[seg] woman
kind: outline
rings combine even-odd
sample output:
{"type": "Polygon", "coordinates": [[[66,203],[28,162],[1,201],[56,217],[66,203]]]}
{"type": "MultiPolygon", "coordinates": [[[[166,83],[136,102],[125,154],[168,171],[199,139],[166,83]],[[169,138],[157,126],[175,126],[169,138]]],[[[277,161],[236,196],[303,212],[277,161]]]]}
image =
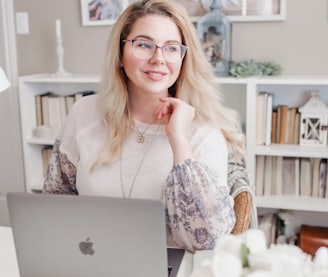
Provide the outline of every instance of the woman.
{"type": "Polygon", "coordinates": [[[213,248],[216,239],[222,234],[229,233],[234,226],[235,218],[233,207],[233,200],[229,195],[227,180],[228,150],[234,154],[236,159],[243,156],[244,146],[244,137],[240,130],[235,113],[223,106],[220,101],[216,78],[204,54],[194,29],[185,10],[174,1],[166,0],[146,0],[132,4],[123,12],[114,25],[109,39],[104,73],[99,94],[82,98],[72,107],[66,123],[54,145],[54,150],[44,187],[44,193],[58,193],[151,199],[162,199],[166,207],[167,233],[168,245],[187,249],[191,251],[213,248]]]}

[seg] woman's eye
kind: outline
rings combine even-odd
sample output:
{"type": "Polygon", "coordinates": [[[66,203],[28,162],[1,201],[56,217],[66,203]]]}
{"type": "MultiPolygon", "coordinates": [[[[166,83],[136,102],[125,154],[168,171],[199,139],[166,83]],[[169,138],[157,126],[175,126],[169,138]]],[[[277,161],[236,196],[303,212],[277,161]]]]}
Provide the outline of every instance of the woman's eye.
{"type": "Polygon", "coordinates": [[[175,45],[169,45],[165,47],[165,50],[168,52],[178,52],[179,51],[179,47],[175,45]]]}
{"type": "Polygon", "coordinates": [[[147,42],[138,42],[137,45],[137,47],[147,49],[152,49],[153,47],[151,46],[153,45],[147,42]]]}

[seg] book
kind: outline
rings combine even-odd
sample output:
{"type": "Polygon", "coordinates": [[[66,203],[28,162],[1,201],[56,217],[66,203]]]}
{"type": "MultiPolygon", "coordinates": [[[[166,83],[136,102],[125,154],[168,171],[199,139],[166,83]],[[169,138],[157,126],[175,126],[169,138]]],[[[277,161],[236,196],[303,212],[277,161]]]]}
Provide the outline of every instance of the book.
{"type": "Polygon", "coordinates": [[[279,123],[279,142],[280,144],[284,144],[287,143],[286,137],[287,127],[288,106],[286,105],[280,105],[279,107],[278,105],[279,123]]]}
{"type": "Polygon", "coordinates": [[[295,115],[294,130],[293,144],[299,144],[300,132],[300,113],[297,111],[295,115]]]}
{"type": "Polygon", "coordinates": [[[301,158],[300,186],[300,195],[305,196],[311,196],[312,194],[312,169],[311,162],[310,158],[301,158]]]}
{"type": "Polygon", "coordinates": [[[288,117],[289,121],[287,123],[288,134],[287,143],[289,144],[293,144],[294,142],[294,134],[296,114],[297,108],[293,107],[288,109],[288,117]]]}
{"type": "Polygon", "coordinates": [[[36,95],[35,98],[35,102],[36,118],[36,126],[41,126],[43,124],[42,115],[42,108],[41,95],[36,95]]]}
{"type": "Polygon", "coordinates": [[[85,96],[91,95],[95,94],[95,91],[89,90],[85,90],[87,91],[81,91],[76,93],[75,96],[75,101],[77,101],[81,98],[85,96]]]}
{"type": "Polygon", "coordinates": [[[283,181],[282,194],[287,195],[296,195],[295,186],[295,158],[289,157],[283,157],[283,181]]]}
{"type": "Polygon", "coordinates": [[[283,131],[284,135],[283,141],[281,143],[285,144],[289,144],[288,143],[290,132],[290,110],[288,107],[285,120],[285,126],[283,131]]]}
{"type": "Polygon", "coordinates": [[[49,109],[48,98],[54,95],[52,92],[48,92],[46,93],[41,95],[41,103],[42,109],[41,107],[42,113],[42,125],[49,126],[50,126],[49,117],[49,109]]]}
{"type": "Polygon", "coordinates": [[[265,156],[265,160],[264,171],[265,172],[264,177],[264,190],[263,194],[266,195],[271,195],[272,177],[272,156],[265,156]]]}
{"type": "Polygon", "coordinates": [[[300,158],[295,158],[294,162],[295,168],[295,176],[294,174],[295,178],[294,180],[295,190],[295,195],[300,195],[300,158]]]}
{"type": "Polygon", "coordinates": [[[272,122],[273,104],[273,95],[269,93],[268,93],[266,97],[266,103],[265,107],[266,111],[265,117],[266,115],[265,121],[265,139],[264,144],[266,145],[270,145],[271,143],[272,122]]]}
{"type": "Polygon", "coordinates": [[[319,158],[311,158],[312,172],[312,191],[311,196],[315,197],[319,197],[319,187],[320,169],[320,163],[321,159],[319,158]]]}
{"type": "Polygon", "coordinates": [[[64,123],[66,119],[67,115],[66,99],[65,98],[67,97],[63,96],[58,96],[59,98],[60,114],[60,129],[61,127],[64,123]]]}
{"type": "Polygon", "coordinates": [[[281,117],[281,109],[279,105],[277,108],[277,116],[276,131],[276,140],[275,138],[276,143],[280,143],[280,133],[281,117]]]}
{"type": "Polygon", "coordinates": [[[271,142],[273,143],[277,143],[277,111],[273,110],[275,111],[272,111],[272,119],[271,136],[271,142]]]}
{"type": "Polygon", "coordinates": [[[256,99],[257,103],[256,110],[256,144],[261,145],[265,144],[265,134],[266,114],[266,103],[268,94],[266,93],[259,93],[256,99]]]}
{"type": "Polygon", "coordinates": [[[255,194],[258,196],[262,196],[264,193],[264,170],[265,160],[265,156],[257,156],[256,159],[256,185],[255,194]]]}
{"type": "Polygon", "coordinates": [[[43,176],[45,177],[47,173],[49,163],[53,150],[53,148],[51,147],[44,147],[42,150],[42,154],[43,170],[43,176]]]}
{"type": "Polygon", "coordinates": [[[320,160],[319,173],[319,195],[317,195],[321,198],[325,197],[326,188],[327,176],[327,159],[322,159],[320,160]]]}
{"type": "Polygon", "coordinates": [[[68,114],[71,108],[75,102],[75,96],[73,95],[69,95],[65,97],[66,107],[67,114],[68,114]]]}
{"type": "Polygon", "coordinates": [[[275,178],[276,182],[275,183],[275,191],[276,195],[281,195],[283,191],[283,157],[281,156],[277,156],[276,159],[276,163],[275,178]]]}
{"type": "Polygon", "coordinates": [[[54,95],[47,98],[48,100],[49,121],[49,125],[53,130],[56,135],[60,130],[63,124],[66,117],[66,105],[65,100],[63,97],[54,95]]]}
{"type": "Polygon", "coordinates": [[[277,156],[272,156],[272,162],[271,175],[270,173],[271,177],[271,195],[276,195],[277,193],[276,194],[277,178],[277,156]]]}

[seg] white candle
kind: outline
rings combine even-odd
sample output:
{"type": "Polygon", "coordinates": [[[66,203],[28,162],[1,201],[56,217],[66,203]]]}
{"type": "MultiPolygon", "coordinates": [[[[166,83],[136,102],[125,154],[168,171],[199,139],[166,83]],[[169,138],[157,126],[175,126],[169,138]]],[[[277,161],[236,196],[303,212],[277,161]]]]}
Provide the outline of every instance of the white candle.
{"type": "Polygon", "coordinates": [[[61,35],[61,22],[58,18],[56,21],[56,33],[57,37],[60,37],[61,35]]]}

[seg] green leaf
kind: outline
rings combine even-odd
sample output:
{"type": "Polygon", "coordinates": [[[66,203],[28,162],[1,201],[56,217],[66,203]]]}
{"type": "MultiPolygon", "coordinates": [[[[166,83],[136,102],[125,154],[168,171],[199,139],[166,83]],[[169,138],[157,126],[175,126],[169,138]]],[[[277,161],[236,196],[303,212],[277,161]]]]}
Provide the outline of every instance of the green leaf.
{"type": "Polygon", "coordinates": [[[244,243],[242,244],[241,245],[241,257],[242,265],[245,269],[245,267],[249,267],[248,254],[249,256],[250,251],[248,247],[247,247],[245,243],[244,243]]]}

